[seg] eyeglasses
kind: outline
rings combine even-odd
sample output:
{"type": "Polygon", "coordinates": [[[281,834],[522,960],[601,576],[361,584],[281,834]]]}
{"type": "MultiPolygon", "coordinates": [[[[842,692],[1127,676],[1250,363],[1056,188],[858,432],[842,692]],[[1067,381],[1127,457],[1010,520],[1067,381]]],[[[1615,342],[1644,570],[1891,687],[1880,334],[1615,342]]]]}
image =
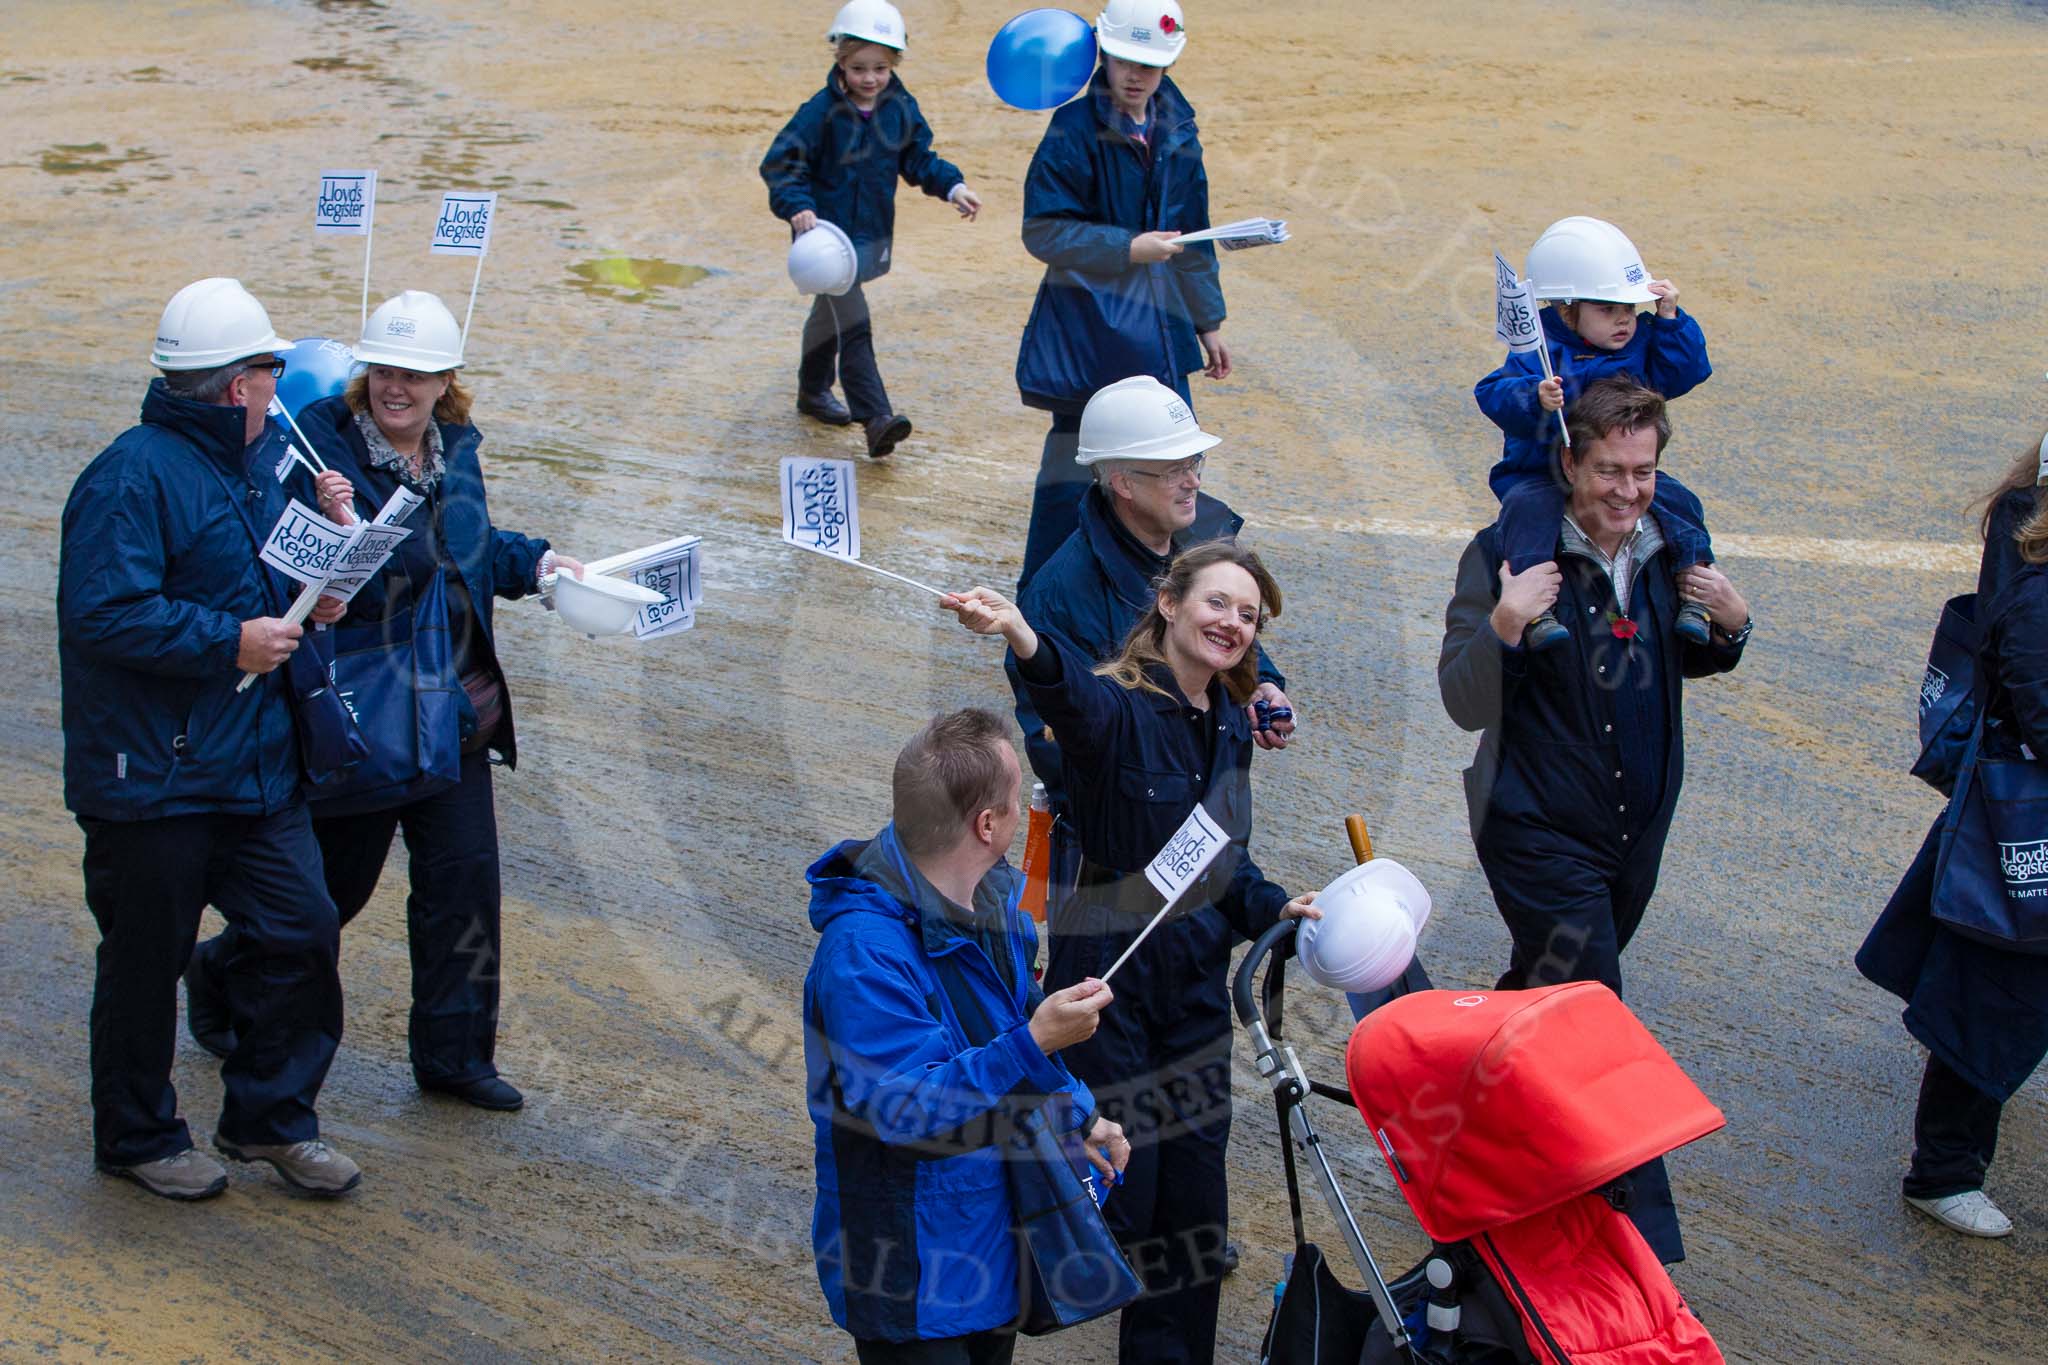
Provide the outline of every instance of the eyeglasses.
{"type": "Polygon", "coordinates": [[[269,361],[257,361],[245,362],[242,372],[247,373],[267,370],[273,379],[280,379],[287,370],[287,362],[281,358],[274,358],[269,361]]]}
{"type": "Polygon", "coordinates": [[[1197,455],[1189,459],[1172,464],[1159,471],[1150,471],[1133,468],[1126,471],[1132,475],[1149,479],[1159,479],[1173,481],[1181,481],[1192,475],[1199,479],[1205,462],[1205,455],[1197,455]]]}

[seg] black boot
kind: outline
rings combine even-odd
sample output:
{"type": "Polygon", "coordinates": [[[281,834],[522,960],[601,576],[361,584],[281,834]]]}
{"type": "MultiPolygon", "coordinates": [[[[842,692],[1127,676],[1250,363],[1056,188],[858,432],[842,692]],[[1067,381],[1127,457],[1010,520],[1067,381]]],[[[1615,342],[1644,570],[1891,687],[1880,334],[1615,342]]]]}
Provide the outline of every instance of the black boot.
{"type": "Polygon", "coordinates": [[[850,412],[828,388],[818,392],[810,393],[800,392],[796,400],[796,407],[799,413],[831,426],[845,426],[853,421],[850,412]]]}
{"type": "Polygon", "coordinates": [[[1533,619],[1525,628],[1521,642],[1524,649],[1534,652],[1544,650],[1557,645],[1569,638],[1569,633],[1552,612],[1545,611],[1533,619]]]}
{"type": "Polygon", "coordinates": [[[225,989],[220,979],[219,948],[216,939],[203,941],[196,946],[183,979],[186,987],[188,1028],[194,1041],[213,1056],[224,1060],[236,1049],[237,1041],[225,989]]]}
{"type": "Polygon", "coordinates": [[[912,432],[912,424],[908,418],[898,414],[892,414],[868,419],[865,424],[865,430],[869,455],[879,459],[891,453],[897,445],[912,432]]]}

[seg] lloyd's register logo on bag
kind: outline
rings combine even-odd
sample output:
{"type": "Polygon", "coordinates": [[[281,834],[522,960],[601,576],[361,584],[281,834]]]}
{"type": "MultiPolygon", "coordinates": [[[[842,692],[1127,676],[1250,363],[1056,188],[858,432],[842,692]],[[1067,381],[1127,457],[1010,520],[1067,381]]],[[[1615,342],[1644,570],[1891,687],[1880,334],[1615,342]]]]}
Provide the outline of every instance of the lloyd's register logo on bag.
{"type": "Polygon", "coordinates": [[[1920,708],[1923,712],[1941,699],[1947,689],[1949,678],[1945,671],[1929,663],[1923,679],[1920,692],[1920,708]]]}
{"type": "Polygon", "coordinates": [[[2018,898],[2033,898],[2048,897],[2048,839],[2018,843],[1999,842],[2001,868],[2007,885],[2008,895],[2018,898]]]}

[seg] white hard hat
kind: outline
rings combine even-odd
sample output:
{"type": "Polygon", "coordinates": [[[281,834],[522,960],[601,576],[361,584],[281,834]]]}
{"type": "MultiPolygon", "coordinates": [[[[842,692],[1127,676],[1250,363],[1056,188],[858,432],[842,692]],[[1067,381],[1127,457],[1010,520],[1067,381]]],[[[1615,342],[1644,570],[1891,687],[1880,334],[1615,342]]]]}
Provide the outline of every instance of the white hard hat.
{"type": "Polygon", "coordinates": [[[291,343],[276,334],[264,308],[235,278],[213,277],[192,283],[177,292],[162,311],[150,362],[164,372],[210,369],[262,353],[286,349],[291,343]]]}
{"type": "Polygon", "coordinates": [[[800,293],[842,296],[856,283],[858,267],[857,253],[848,235],[835,224],[819,219],[815,227],[797,237],[791,244],[787,264],[790,278],[800,293]]]}
{"type": "Polygon", "coordinates": [[[1186,40],[1182,10],[1175,0],[1108,0],[1094,27],[1100,52],[1138,64],[1163,68],[1172,66],[1182,53],[1186,40]]]}
{"type": "Polygon", "coordinates": [[[859,39],[901,51],[906,48],[907,34],[902,14],[887,0],[850,0],[839,11],[826,35],[828,42],[836,43],[844,39],[859,39]]]}
{"type": "Polygon", "coordinates": [[[1085,466],[1106,460],[1175,461],[1207,451],[1220,443],[1220,439],[1201,430],[1186,402],[1173,390],[1149,375],[1124,379],[1098,390],[1088,401],[1081,418],[1076,463],[1085,466]]]}
{"type": "Polygon", "coordinates": [[[617,578],[586,571],[586,577],[579,579],[564,570],[556,574],[554,582],[554,602],[557,612],[568,625],[588,636],[607,636],[621,634],[630,629],[641,607],[664,601],[663,593],[617,578]]]}
{"type": "Polygon", "coordinates": [[[1647,288],[1650,276],[1636,247],[1617,227],[1601,219],[1574,215],[1549,226],[1530,249],[1525,272],[1536,300],[1587,301],[1640,304],[1653,302],[1656,296],[1647,288]]]}
{"type": "Polygon", "coordinates": [[[1430,897],[1417,878],[1392,859],[1374,859],[1349,870],[1316,895],[1315,904],[1324,917],[1302,922],[1296,936],[1296,951],[1306,972],[1323,985],[1353,993],[1380,990],[1393,983],[1412,962],[1418,936],[1430,913],[1430,897]]]}
{"type": "Polygon", "coordinates": [[[353,349],[353,357],[358,363],[394,366],[432,375],[463,366],[463,334],[453,315],[437,296],[426,291],[408,290],[384,302],[369,315],[359,341],[353,349]]]}

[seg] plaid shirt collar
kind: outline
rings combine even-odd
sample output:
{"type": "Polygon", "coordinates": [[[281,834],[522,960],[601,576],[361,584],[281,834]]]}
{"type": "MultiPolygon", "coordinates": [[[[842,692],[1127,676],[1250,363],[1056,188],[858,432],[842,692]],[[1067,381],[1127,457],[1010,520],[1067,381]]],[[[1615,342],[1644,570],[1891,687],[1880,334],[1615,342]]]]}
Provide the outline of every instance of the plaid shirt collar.
{"type": "Polygon", "coordinates": [[[1583,531],[1567,511],[1563,520],[1561,539],[1564,553],[1588,558],[1600,565],[1610,579],[1619,613],[1628,614],[1631,588],[1637,569],[1664,547],[1665,540],[1654,514],[1645,513],[1626,536],[1611,557],[1583,531]]]}

